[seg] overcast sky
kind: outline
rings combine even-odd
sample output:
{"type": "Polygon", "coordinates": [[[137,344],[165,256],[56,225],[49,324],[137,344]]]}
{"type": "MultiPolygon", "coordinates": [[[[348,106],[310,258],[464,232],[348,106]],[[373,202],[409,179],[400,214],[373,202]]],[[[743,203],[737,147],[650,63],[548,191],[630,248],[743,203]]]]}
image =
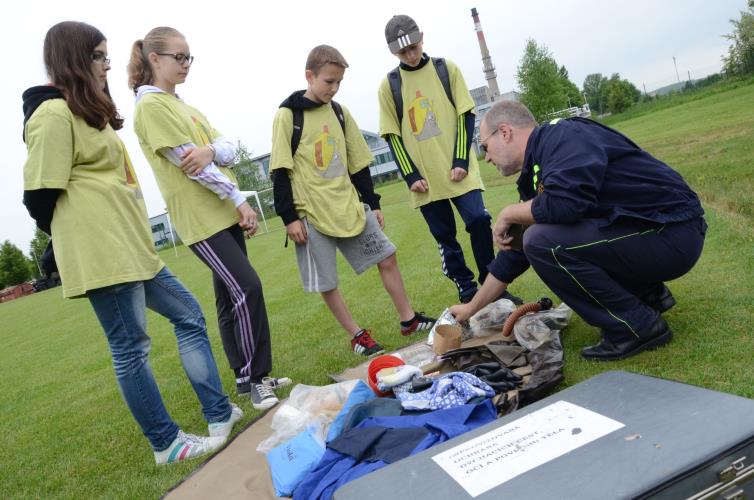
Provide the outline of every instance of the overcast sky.
{"type": "Polygon", "coordinates": [[[214,127],[230,138],[239,139],[256,155],[268,152],[271,139],[271,120],[280,102],[292,91],[305,86],[303,66],[309,50],[322,42],[337,47],[350,64],[336,100],[348,106],[362,129],[378,131],[377,88],[382,77],[398,63],[385,46],[384,25],[393,14],[409,14],[425,33],[425,49],[430,55],[447,57],[458,64],[470,88],[485,85],[480,53],[469,9],[477,7],[502,92],[516,88],[515,71],[529,37],[548,47],[559,64],[565,65],[573,82],[581,88],[585,75],[598,72],[608,75],[615,72],[649,91],[676,81],[675,55],[681,79],[697,78],[719,71],[728,43],[722,36],[732,30],[729,20],[745,8],[745,0],[530,0],[524,2],[509,0],[355,1],[306,2],[285,0],[271,1],[96,1],[68,0],[23,2],[12,0],[3,7],[3,27],[0,31],[5,69],[0,80],[0,120],[4,181],[0,183],[0,242],[9,239],[27,254],[34,224],[21,203],[26,150],[21,138],[22,127],[21,94],[28,86],[47,83],[42,60],[42,45],[45,33],[55,23],[66,20],[84,21],[99,28],[107,38],[112,67],[108,78],[117,107],[127,120],[121,133],[142,184],[150,217],[163,212],[165,205],[133,132],[133,96],[127,87],[125,69],[133,41],[144,36],[152,27],[168,25],[184,33],[195,58],[187,83],[177,88],[180,96],[205,113],[214,127]]]}

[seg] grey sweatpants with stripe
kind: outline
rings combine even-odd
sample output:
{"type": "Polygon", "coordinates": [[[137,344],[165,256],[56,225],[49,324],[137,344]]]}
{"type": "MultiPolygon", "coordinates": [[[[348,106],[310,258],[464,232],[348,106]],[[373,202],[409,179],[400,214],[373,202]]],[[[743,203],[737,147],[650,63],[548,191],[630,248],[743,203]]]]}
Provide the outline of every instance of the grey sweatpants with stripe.
{"type": "Polygon", "coordinates": [[[251,377],[251,381],[259,381],[270,373],[272,366],[270,334],[261,281],[248,259],[245,241],[242,229],[236,224],[202,241],[189,246],[191,250],[212,270],[219,329],[224,349],[231,368],[251,377]]]}

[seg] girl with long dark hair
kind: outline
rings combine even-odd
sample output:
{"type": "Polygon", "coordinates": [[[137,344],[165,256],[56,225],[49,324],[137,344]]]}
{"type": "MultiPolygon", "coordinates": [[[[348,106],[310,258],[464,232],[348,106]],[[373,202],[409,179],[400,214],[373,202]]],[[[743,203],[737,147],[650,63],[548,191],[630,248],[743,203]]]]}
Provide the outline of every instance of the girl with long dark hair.
{"type": "Polygon", "coordinates": [[[195,298],[171,273],[155,252],[142,193],[125,147],[115,132],[123,124],[108,90],[107,73],[110,68],[106,38],[97,28],[81,22],[62,22],[49,29],[44,42],[44,61],[50,81],[49,85],[33,87],[24,92],[24,136],[29,154],[24,169],[24,202],[40,228],[52,235],[65,298],[86,297],[91,304],[108,340],[117,381],[128,408],[152,446],[157,464],[165,464],[196,457],[217,449],[225,442],[234,423],[242,417],[241,409],[230,404],[224,393],[206,331],[204,316],[195,298]],[[146,307],[165,317],[173,324],[183,367],[201,404],[210,438],[184,433],[168,414],[148,362],[151,341],[146,331],[146,307]]]}

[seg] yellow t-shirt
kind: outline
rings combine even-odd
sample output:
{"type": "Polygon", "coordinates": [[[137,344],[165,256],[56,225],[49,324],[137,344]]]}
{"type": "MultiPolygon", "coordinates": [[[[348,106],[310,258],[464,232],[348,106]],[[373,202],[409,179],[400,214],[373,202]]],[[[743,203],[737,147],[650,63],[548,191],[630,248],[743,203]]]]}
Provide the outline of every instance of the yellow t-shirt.
{"type": "Polygon", "coordinates": [[[304,217],[321,233],[336,237],[351,237],[361,233],[365,225],[365,212],[349,176],[368,166],[374,160],[371,152],[355,121],[348,110],[342,106],[345,123],[345,134],[330,103],[304,111],[304,123],[301,138],[294,157],[291,156],[291,141],[293,126],[293,112],[287,108],[279,108],[273,123],[273,140],[270,164],[270,170],[285,168],[289,170],[295,207],[300,217],[304,217]]]}
{"type": "MultiPolygon", "coordinates": [[[[220,135],[209,123],[203,114],[174,96],[166,93],[147,93],[137,102],[134,119],[134,128],[144,154],[152,168],[176,230],[184,243],[188,245],[204,240],[240,221],[233,203],[229,198],[221,200],[216,194],[190,178],[178,167],[166,159],[158,150],[165,148],[171,148],[190,143],[200,147],[211,143],[220,135]]],[[[219,170],[235,183],[236,179],[230,168],[218,166],[219,170]]]]}
{"type": "Polygon", "coordinates": [[[398,123],[395,105],[387,78],[381,82],[378,95],[380,108],[380,135],[394,134],[401,136],[407,151],[418,171],[428,184],[429,189],[426,193],[410,192],[413,207],[417,208],[433,201],[452,198],[476,189],[484,189],[476,157],[473,153],[469,155],[468,175],[460,182],[453,182],[450,177],[457,130],[458,116],[474,108],[474,104],[461,73],[455,64],[445,59],[456,108],[450,103],[432,62],[415,71],[399,69],[402,82],[401,90],[404,109],[402,123],[398,123]]]}
{"type": "Polygon", "coordinates": [[[142,193],[124,145],[109,124],[101,131],[89,126],[83,118],[73,115],[64,99],[53,99],[42,103],[27,123],[25,129],[28,157],[24,167],[24,190],[49,188],[62,190],[57,200],[51,225],[55,256],[61,278],[64,298],[80,296],[89,290],[122,283],[152,279],[165,266],[155,252],[142,193]]]}

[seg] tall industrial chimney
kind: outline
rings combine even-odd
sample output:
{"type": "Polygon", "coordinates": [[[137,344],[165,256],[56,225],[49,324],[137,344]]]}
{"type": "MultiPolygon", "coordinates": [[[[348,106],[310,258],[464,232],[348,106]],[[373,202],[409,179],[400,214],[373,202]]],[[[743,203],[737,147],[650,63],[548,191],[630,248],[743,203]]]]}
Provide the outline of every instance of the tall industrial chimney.
{"type": "Polygon", "coordinates": [[[482,56],[485,78],[488,82],[488,85],[493,101],[496,100],[500,93],[496,78],[495,66],[492,63],[479,18],[476,7],[471,9],[472,16],[477,34],[482,56]]]}

